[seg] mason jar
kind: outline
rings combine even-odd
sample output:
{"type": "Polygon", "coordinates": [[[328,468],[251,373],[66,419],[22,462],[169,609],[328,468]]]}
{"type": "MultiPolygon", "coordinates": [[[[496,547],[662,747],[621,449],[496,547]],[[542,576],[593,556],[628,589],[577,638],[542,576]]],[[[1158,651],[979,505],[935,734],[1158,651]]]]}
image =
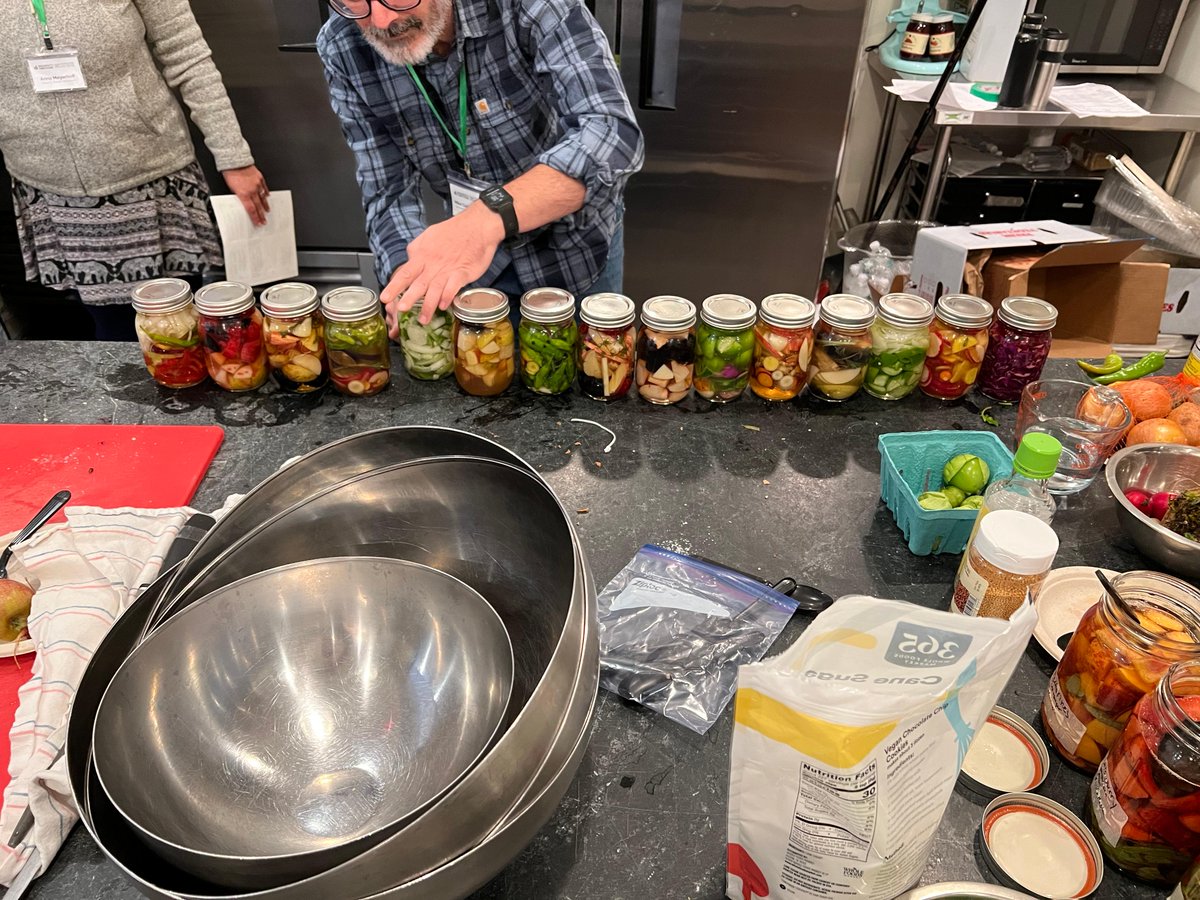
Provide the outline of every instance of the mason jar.
{"type": "Polygon", "coordinates": [[[741,396],[748,384],[753,355],[756,308],[748,298],[733,294],[718,294],[706,298],[701,305],[696,347],[695,390],[703,398],[715,403],[731,402],[741,396]]]}
{"type": "Polygon", "coordinates": [[[861,387],[872,348],[870,328],[875,318],[875,306],[868,300],[851,294],[834,294],[825,298],[818,308],[818,318],[814,338],[814,348],[809,370],[809,384],[816,397],[834,402],[841,402],[853,396],[861,387]]]}
{"type": "Polygon", "coordinates": [[[405,368],[410,376],[419,380],[431,381],[440,379],[454,371],[454,351],[452,339],[452,318],[449,313],[441,310],[435,311],[429,323],[424,325],[419,321],[420,305],[401,313],[397,317],[398,339],[403,355],[405,368]]]}
{"type": "Polygon", "coordinates": [[[921,390],[929,396],[939,399],[956,399],[963,396],[977,380],[988,343],[988,329],[994,314],[991,305],[979,297],[961,293],[946,295],[939,299],[935,309],[935,317],[930,329],[930,344],[927,352],[921,379],[921,390]]]}
{"type": "Polygon", "coordinates": [[[256,307],[251,287],[241,283],[225,281],[202,286],[196,293],[194,302],[199,315],[200,330],[204,340],[205,356],[209,376],[223,389],[238,392],[257,389],[265,382],[268,372],[262,325],[262,315],[256,307]]]}
{"type": "Polygon", "coordinates": [[[904,293],[889,293],[880,298],[876,318],[871,327],[872,348],[868,360],[864,383],[865,390],[874,397],[886,400],[901,399],[911,393],[919,384],[929,344],[929,326],[934,317],[934,305],[920,296],[904,293]]]}
{"type": "Polygon", "coordinates": [[[1025,386],[1039,380],[1051,348],[1053,328],[1056,324],[1058,313],[1055,307],[1043,300],[1031,297],[1009,297],[1002,301],[996,318],[991,325],[988,344],[979,376],[979,389],[984,395],[998,402],[1011,403],[1018,401],[1025,386]]]}
{"type": "Polygon", "coordinates": [[[390,382],[390,357],[387,327],[377,295],[367,288],[353,286],[333,289],[325,294],[321,303],[321,312],[326,321],[325,338],[331,380],[336,390],[350,396],[369,396],[381,392],[390,382]]]}
{"type": "Polygon", "coordinates": [[[185,281],[174,278],[161,278],[137,284],[132,291],[132,304],[135,311],[135,328],[145,365],[156,382],[168,388],[185,388],[199,384],[206,379],[206,366],[198,319],[190,287],[185,281]]]}
{"type": "Polygon", "coordinates": [[[597,293],[584,298],[580,305],[579,383],[581,392],[592,400],[608,401],[625,396],[633,382],[636,348],[635,305],[629,297],[615,293],[597,293]]]}
{"type": "Polygon", "coordinates": [[[813,325],[816,315],[816,307],[809,299],[794,294],[780,293],[766,296],[760,305],[755,331],[754,359],[750,386],[755,395],[771,401],[785,401],[797,397],[806,386],[813,344],[813,325]]]}
{"type": "Polygon", "coordinates": [[[320,311],[320,299],[315,288],[307,284],[293,282],[274,285],[261,292],[260,305],[263,312],[268,361],[276,381],[284,391],[300,394],[315,392],[327,384],[329,375],[324,336],[325,323],[320,311]]]}
{"type": "Polygon", "coordinates": [[[641,314],[643,326],[639,335],[637,347],[636,380],[640,396],[652,404],[667,405],[677,403],[688,395],[694,379],[696,336],[695,327],[697,315],[695,305],[685,298],[665,295],[651,298],[644,303],[641,314]]]}
{"type": "Polygon", "coordinates": [[[521,363],[520,376],[523,386],[536,393],[551,395],[560,394],[569,390],[576,377],[579,335],[575,319],[575,298],[570,292],[555,288],[537,288],[524,293],[520,302],[521,317],[518,329],[521,363]]]}
{"type": "Polygon", "coordinates": [[[489,288],[472,288],[460,292],[452,306],[454,317],[455,377],[463,391],[474,396],[492,396],[500,394],[510,386],[514,376],[514,331],[509,316],[510,305],[507,296],[500,291],[489,288]]]}

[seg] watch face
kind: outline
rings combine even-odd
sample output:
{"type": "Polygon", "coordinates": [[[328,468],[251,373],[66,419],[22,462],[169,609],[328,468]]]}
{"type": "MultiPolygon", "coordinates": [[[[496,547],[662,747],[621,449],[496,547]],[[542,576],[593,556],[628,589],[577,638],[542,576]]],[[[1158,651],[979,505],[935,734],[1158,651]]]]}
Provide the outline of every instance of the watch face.
{"type": "Polygon", "coordinates": [[[481,196],[488,205],[501,205],[505,203],[507,199],[506,193],[502,188],[492,187],[482,192],[481,196]]]}

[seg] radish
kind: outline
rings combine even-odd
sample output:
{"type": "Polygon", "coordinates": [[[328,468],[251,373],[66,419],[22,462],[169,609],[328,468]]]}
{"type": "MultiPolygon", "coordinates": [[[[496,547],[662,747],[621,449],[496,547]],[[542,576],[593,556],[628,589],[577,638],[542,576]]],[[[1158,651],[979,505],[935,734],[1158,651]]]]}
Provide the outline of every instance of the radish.
{"type": "Polygon", "coordinates": [[[1174,492],[1156,492],[1150,498],[1147,513],[1157,520],[1161,520],[1167,511],[1168,505],[1178,494],[1174,492]]]}
{"type": "Polygon", "coordinates": [[[1147,492],[1143,490],[1135,488],[1131,488],[1124,491],[1125,498],[1140,512],[1149,515],[1149,508],[1151,500],[1151,495],[1147,492]]]}

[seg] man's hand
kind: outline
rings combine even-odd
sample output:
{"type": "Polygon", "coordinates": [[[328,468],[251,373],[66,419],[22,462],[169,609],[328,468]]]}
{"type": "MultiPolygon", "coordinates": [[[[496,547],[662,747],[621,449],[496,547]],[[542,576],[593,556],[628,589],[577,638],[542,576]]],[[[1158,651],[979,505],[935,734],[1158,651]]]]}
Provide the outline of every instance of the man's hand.
{"type": "Polygon", "coordinates": [[[397,269],[382,292],[381,299],[386,304],[389,333],[395,339],[398,335],[397,316],[422,301],[419,322],[427,325],[437,310],[448,308],[463,287],[481,277],[487,270],[504,236],[504,227],[500,217],[477,200],[457,215],[429,227],[407,245],[408,261],[397,269]]]}
{"type": "Polygon", "coordinates": [[[269,192],[265,179],[256,166],[252,165],[240,168],[225,170],[221,173],[230,191],[238,197],[251,220],[257,227],[266,224],[266,215],[269,211],[269,192]]]}

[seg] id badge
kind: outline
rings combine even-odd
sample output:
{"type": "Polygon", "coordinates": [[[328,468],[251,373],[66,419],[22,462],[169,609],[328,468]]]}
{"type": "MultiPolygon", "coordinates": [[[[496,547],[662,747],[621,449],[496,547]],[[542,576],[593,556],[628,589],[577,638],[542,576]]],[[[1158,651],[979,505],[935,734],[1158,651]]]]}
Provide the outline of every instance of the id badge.
{"type": "Polygon", "coordinates": [[[482,191],[488,188],[488,184],[456,171],[447,174],[453,216],[461,213],[465,208],[478,199],[482,191]]]}
{"type": "Polygon", "coordinates": [[[25,58],[32,84],[35,93],[63,92],[85,90],[87,86],[80,62],[78,49],[63,46],[54,50],[45,50],[25,53],[25,58]]]}

